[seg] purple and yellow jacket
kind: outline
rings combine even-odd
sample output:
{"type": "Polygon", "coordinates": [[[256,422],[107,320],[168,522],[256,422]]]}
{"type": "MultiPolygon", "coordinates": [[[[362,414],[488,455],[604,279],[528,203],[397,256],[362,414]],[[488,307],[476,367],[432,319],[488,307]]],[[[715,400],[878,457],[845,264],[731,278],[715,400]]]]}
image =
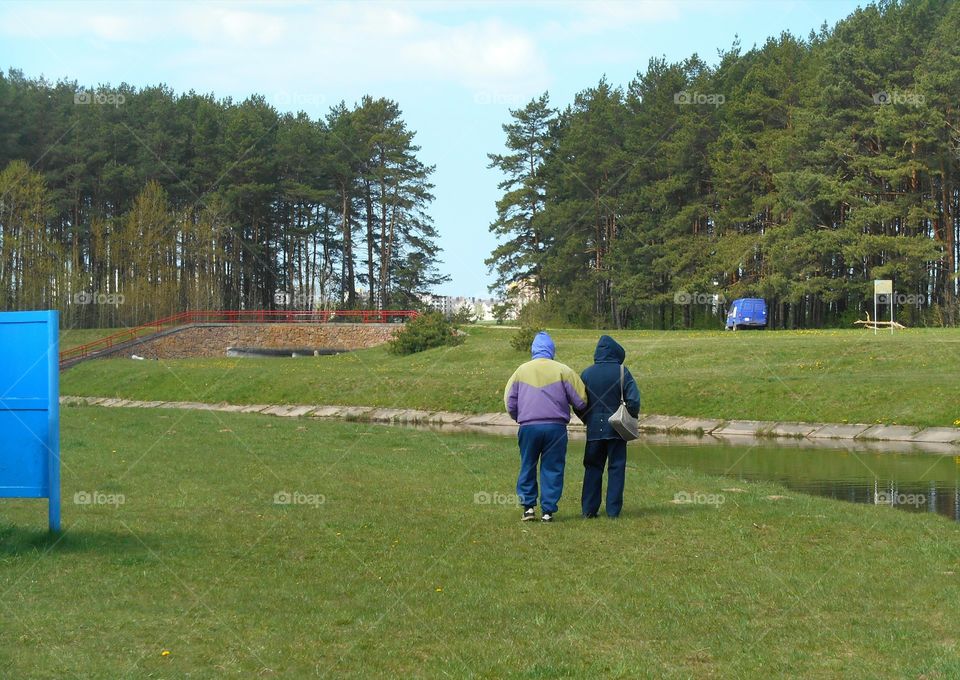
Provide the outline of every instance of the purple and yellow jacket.
{"type": "Polygon", "coordinates": [[[586,409],[586,393],[584,385],[577,373],[567,366],[554,360],[555,348],[553,341],[547,333],[541,332],[535,337],[531,348],[532,360],[521,365],[510,378],[504,392],[504,402],[509,415],[521,425],[554,423],[569,424],[571,405],[576,412],[581,413],[586,409]]]}

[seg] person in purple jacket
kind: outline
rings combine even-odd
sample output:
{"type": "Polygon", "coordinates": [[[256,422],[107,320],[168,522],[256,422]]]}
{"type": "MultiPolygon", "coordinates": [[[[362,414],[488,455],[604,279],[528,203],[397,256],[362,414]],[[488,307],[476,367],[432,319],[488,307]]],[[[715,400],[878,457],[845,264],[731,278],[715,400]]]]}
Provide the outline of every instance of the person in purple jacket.
{"type": "Polygon", "coordinates": [[[567,445],[567,425],[570,419],[570,407],[580,414],[587,408],[585,386],[577,373],[567,366],[554,360],[555,346],[548,333],[539,332],[534,339],[531,348],[532,359],[519,367],[510,378],[503,393],[506,410],[519,425],[518,440],[521,460],[517,484],[517,493],[524,508],[522,521],[536,520],[535,508],[538,497],[537,469],[539,462],[541,521],[550,522],[557,511],[562,492],[567,445]]]}

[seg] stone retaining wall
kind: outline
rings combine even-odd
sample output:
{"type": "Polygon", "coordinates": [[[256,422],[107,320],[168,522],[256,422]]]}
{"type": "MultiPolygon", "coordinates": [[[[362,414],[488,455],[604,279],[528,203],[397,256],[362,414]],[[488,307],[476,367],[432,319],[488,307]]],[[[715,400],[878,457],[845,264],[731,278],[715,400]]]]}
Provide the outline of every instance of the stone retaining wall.
{"type": "Polygon", "coordinates": [[[298,348],[351,350],[372,347],[387,342],[403,326],[399,324],[358,324],[338,323],[316,324],[271,324],[211,324],[193,325],[163,336],[147,340],[134,346],[101,355],[109,357],[137,355],[149,359],[171,359],[205,357],[224,357],[228,348],[233,347],[282,349],[287,348],[298,348]]]}

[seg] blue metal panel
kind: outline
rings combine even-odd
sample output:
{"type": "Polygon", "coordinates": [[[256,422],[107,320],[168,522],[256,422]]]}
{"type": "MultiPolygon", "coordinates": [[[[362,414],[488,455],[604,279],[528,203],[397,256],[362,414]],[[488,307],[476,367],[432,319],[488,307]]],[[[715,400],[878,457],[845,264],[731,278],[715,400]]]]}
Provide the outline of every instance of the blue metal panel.
{"type": "Polygon", "coordinates": [[[0,497],[49,498],[49,524],[51,530],[58,531],[60,523],[59,377],[58,316],[57,311],[0,313],[0,497]]]}

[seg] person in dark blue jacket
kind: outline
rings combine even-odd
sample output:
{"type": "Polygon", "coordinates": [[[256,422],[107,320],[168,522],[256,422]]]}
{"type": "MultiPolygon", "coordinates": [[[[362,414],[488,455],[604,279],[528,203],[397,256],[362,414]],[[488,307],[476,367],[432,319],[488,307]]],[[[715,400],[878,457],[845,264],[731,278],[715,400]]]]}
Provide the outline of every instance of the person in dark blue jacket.
{"type": "MultiPolygon", "coordinates": [[[[587,439],[584,456],[584,477],[582,495],[582,516],[589,518],[596,517],[600,507],[604,468],[608,468],[608,485],[606,497],[606,513],[611,518],[618,517],[622,509],[626,459],[626,442],[609,424],[608,419],[618,409],[621,402],[620,368],[625,358],[625,350],[609,335],[601,335],[594,354],[594,364],[585,369],[581,376],[588,395],[587,408],[582,418],[587,430],[587,439]]],[[[631,415],[638,416],[640,408],[640,391],[629,370],[624,367],[623,386],[623,398],[631,415]]]]}

